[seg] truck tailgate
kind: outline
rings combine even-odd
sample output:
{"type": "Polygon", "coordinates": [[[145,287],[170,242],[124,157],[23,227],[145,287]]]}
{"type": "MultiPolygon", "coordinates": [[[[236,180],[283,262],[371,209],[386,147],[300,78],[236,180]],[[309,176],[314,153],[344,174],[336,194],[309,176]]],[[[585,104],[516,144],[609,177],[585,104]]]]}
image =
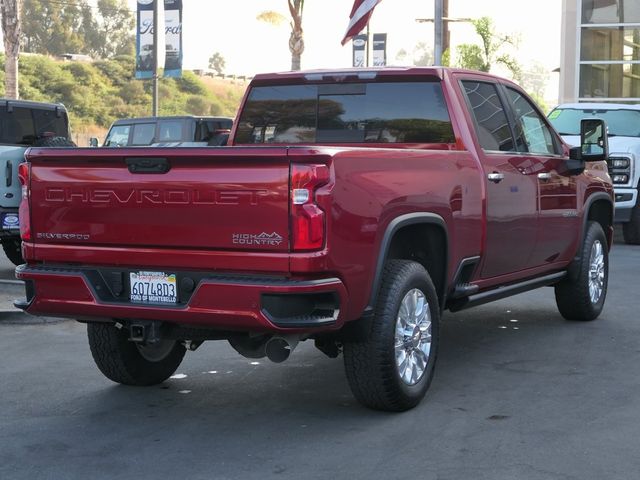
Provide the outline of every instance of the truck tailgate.
{"type": "Polygon", "coordinates": [[[236,250],[286,252],[289,246],[289,162],[286,148],[233,148],[98,149],[31,149],[26,156],[30,162],[31,220],[32,241],[36,244],[49,244],[151,248],[236,250]]]}

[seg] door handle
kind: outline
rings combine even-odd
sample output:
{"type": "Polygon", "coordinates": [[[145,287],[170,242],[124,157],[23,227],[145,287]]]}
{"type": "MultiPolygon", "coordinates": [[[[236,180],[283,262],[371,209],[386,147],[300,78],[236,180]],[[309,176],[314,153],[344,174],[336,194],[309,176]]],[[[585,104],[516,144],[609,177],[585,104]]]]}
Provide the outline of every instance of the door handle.
{"type": "Polygon", "coordinates": [[[492,172],[487,175],[488,180],[495,183],[498,183],[504,179],[504,174],[500,173],[492,172]]]}
{"type": "Polygon", "coordinates": [[[538,179],[545,182],[550,180],[552,177],[550,173],[543,172],[538,174],[538,179]]]}

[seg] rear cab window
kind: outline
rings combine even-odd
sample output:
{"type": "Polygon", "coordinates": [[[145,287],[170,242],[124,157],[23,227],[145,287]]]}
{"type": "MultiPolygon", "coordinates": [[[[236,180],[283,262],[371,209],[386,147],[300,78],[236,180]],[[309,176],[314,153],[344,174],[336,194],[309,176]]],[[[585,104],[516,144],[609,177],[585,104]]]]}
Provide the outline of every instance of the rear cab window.
{"type": "Polygon", "coordinates": [[[45,136],[55,136],[68,137],[68,127],[66,116],[57,114],[55,109],[51,109],[32,107],[26,107],[12,106],[9,111],[5,105],[0,108],[0,144],[11,145],[23,145],[28,146],[32,145],[36,140],[45,136]]]}
{"type": "Polygon", "coordinates": [[[410,143],[455,143],[455,138],[440,81],[393,82],[387,82],[258,86],[252,87],[238,121],[235,144],[278,144],[287,143],[359,144],[366,143],[387,144],[410,143]]]}

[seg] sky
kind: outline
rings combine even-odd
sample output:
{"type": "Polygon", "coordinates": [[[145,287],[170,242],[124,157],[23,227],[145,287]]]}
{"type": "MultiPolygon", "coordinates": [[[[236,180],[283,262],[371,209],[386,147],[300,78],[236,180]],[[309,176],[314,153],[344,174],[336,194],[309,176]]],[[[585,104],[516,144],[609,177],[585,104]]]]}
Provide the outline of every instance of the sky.
{"type": "MultiPolygon", "coordinates": [[[[262,11],[274,10],[289,18],[286,0],[239,0],[228,2],[217,0],[183,0],[184,69],[207,68],[209,57],[215,52],[220,52],[226,61],[226,73],[240,75],[289,70],[291,58],[288,48],[289,24],[274,26],[257,20],[256,16],[262,11]]],[[[538,0],[531,2],[496,0],[449,0],[449,16],[453,18],[476,18],[487,15],[493,19],[499,33],[518,35],[519,39],[517,58],[527,71],[536,62],[550,71],[560,66],[561,0],[538,0]]],[[[306,0],[303,18],[305,49],[302,58],[302,67],[306,69],[351,67],[352,44],[340,45],[348,23],[352,0],[306,0]]],[[[411,52],[420,41],[433,49],[433,25],[429,23],[417,23],[415,18],[433,18],[434,0],[384,0],[376,7],[370,23],[371,33],[388,33],[387,64],[399,65],[408,63],[395,59],[401,49],[411,52]]],[[[469,23],[451,23],[451,45],[477,42],[478,38],[469,23]]],[[[547,94],[551,99],[557,90],[557,73],[550,76],[551,87],[547,94]]],[[[131,8],[136,9],[136,0],[128,0],[131,8]]]]}
{"type": "MultiPolygon", "coordinates": [[[[185,68],[204,68],[211,53],[218,51],[225,57],[228,69],[241,74],[250,74],[262,71],[285,70],[291,65],[288,47],[289,25],[273,26],[257,20],[256,16],[262,11],[273,10],[289,18],[286,0],[241,0],[221,3],[215,0],[183,0],[184,6],[183,24],[185,48],[185,68]]],[[[534,2],[506,2],[502,0],[449,0],[449,16],[455,18],[477,18],[483,16],[492,17],[500,33],[517,34],[520,38],[520,52],[523,63],[539,62],[556,68],[559,64],[561,0],[538,0],[534,2]]],[[[345,32],[352,4],[351,0],[306,0],[303,19],[306,47],[303,57],[303,68],[338,67],[351,66],[351,45],[341,46],[340,42],[345,32]]],[[[410,51],[419,41],[433,46],[433,24],[416,22],[415,18],[433,18],[434,0],[383,0],[376,8],[370,23],[371,32],[388,33],[388,54],[392,59],[400,48],[410,51]]],[[[475,35],[470,24],[462,22],[451,25],[452,44],[472,41],[475,35]]],[[[129,0],[131,8],[135,10],[136,0],[129,0]]]]}

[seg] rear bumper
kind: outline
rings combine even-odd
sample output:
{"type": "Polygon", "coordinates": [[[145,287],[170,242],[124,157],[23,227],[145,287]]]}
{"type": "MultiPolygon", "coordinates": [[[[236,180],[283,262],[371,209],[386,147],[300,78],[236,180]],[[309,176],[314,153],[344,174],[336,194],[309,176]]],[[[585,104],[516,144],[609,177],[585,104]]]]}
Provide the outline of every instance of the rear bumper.
{"type": "Polygon", "coordinates": [[[129,299],[128,270],[21,265],[16,270],[16,277],[26,283],[26,299],[15,302],[16,306],[33,315],[69,317],[85,321],[96,321],[118,319],[139,319],[164,321],[170,323],[236,331],[313,331],[340,328],[344,322],[344,307],[347,301],[347,291],[338,278],[302,281],[266,276],[253,277],[184,272],[177,272],[179,292],[177,305],[142,304],[132,303],[129,299]]]}

